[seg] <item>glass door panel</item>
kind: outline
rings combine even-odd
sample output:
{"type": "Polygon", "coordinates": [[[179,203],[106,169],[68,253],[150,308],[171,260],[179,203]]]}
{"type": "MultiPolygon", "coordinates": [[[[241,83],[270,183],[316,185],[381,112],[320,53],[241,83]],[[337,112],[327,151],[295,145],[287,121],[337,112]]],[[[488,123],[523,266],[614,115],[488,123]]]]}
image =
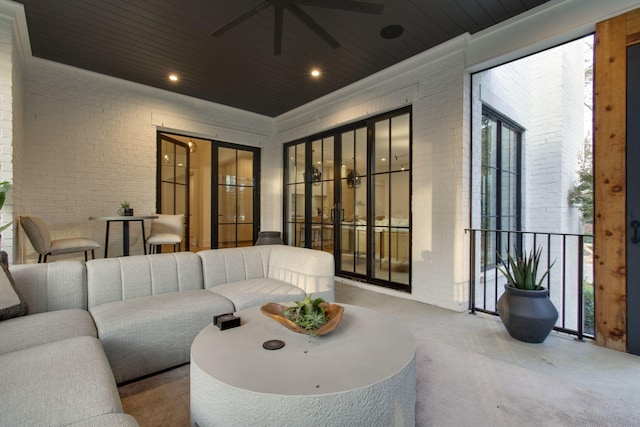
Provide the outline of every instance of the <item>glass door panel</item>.
{"type": "Polygon", "coordinates": [[[335,244],[334,243],[336,229],[334,225],[334,219],[332,213],[336,207],[335,198],[335,187],[336,171],[335,152],[334,154],[335,141],[333,137],[325,139],[323,154],[324,159],[323,166],[323,176],[324,174],[323,185],[322,222],[323,241],[322,246],[323,250],[333,253],[335,244]]]}
{"type": "Polygon", "coordinates": [[[223,146],[217,148],[217,167],[218,171],[217,190],[218,194],[217,201],[217,248],[252,246],[256,237],[255,213],[256,209],[255,202],[256,198],[255,159],[255,150],[223,146]]]}
{"type": "Polygon", "coordinates": [[[285,149],[285,161],[287,173],[285,181],[285,214],[286,244],[294,246],[304,246],[305,198],[305,168],[306,148],[304,143],[291,146],[285,149]]]}
{"type": "Polygon", "coordinates": [[[405,114],[375,122],[374,157],[372,182],[374,189],[372,193],[374,208],[374,224],[371,230],[374,237],[374,256],[375,262],[371,273],[374,278],[402,285],[409,285],[410,241],[410,149],[410,114],[405,114]]]}
{"type": "Polygon", "coordinates": [[[223,248],[234,247],[233,244],[236,238],[236,228],[235,224],[226,224],[220,223],[218,226],[218,248],[223,248]]]}
{"type": "Polygon", "coordinates": [[[321,209],[321,226],[322,250],[332,253],[334,253],[334,238],[335,230],[333,221],[331,217],[331,213],[335,206],[334,199],[334,184],[333,180],[323,182],[322,186],[323,188],[323,203],[321,209]]]}
{"type": "MultiPolygon", "coordinates": [[[[158,136],[159,189],[159,194],[157,194],[157,213],[168,214],[185,214],[185,225],[183,239],[181,245],[181,250],[189,250],[189,241],[186,237],[189,232],[188,210],[189,202],[188,191],[189,149],[188,145],[168,135],[160,134],[158,136]]],[[[172,249],[170,244],[165,248],[160,248],[160,253],[164,249],[172,249]]]]}
{"type": "MultiPolygon", "coordinates": [[[[224,185],[224,190],[218,189],[218,226],[219,230],[218,239],[218,248],[235,247],[236,235],[236,190],[235,186],[229,185],[224,185]]],[[[226,175],[227,182],[232,182],[230,179],[231,175],[226,175]]]]}
{"type": "Polygon", "coordinates": [[[375,223],[374,234],[374,255],[375,263],[373,273],[374,277],[381,279],[388,280],[389,276],[388,271],[382,267],[389,264],[389,240],[390,236],[389,232],[389,217],[387,214],[390,201],[389,198],[389,174],[374,174],[372,178],[372,185],[374,189],[374,219],[375,223]]]}
{"type": "Polygon", "coordinates": [[[333,245],[334,229],[331,217],[331,211],[334,207],[334,187],[333,183],[335,162],[334,161],[334,137],[327,138],[316,140],[311,143],[312,148],[311,209],[310,221],[311,225],[311,248],[320,249],[333,253],[333,245]]]}
{"type": "Polygon", "coordinates": [[[390,171],[404,171],[410,169],[410,116],[407,114],[391,118],[390,137],[390,171]]]}
{"type": "Polygon", "coordinates": [[[340,130],[330,135],[319,136],[287,145],[284,152],[285,174],[285,235],[287,244],[334,252],[337,274],[397,289],[410,290],[410,174],[411,112],[407,109],[340,130]]]}
{"type": "Polygon", "coordinates": [[[339,220],[340,228],[340,238],[341,270],[359,274],[366,275],[368,246],[367,233],[367,188],[366,184],[367,168],[367,151],[366,126],[354,130],[342,133],[341,138],[341,171],[340,214],[339,220]]]}

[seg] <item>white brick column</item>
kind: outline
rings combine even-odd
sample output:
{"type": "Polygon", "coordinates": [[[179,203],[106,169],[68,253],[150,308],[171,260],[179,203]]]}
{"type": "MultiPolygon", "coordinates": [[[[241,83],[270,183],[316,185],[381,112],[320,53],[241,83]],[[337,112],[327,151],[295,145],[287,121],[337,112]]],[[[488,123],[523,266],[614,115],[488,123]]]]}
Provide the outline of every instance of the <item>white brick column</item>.
{"type": "MultiPolygon", "coordinates": [[[[13,128],[13,93],[12,89],[13,65],[13,19],[0,14],[0,181],[6,181],[13,182],[13,139],[14,135],[13,128]]],[[[0,226],[13,220],[13,190],[9,190],[4,206],[0,212],[0,226]]],[[[7,251],[10,260],[12,259],[14,242],[15,225],[6,229],[2,234],[1,246],[3,250],[7,251]]]]}

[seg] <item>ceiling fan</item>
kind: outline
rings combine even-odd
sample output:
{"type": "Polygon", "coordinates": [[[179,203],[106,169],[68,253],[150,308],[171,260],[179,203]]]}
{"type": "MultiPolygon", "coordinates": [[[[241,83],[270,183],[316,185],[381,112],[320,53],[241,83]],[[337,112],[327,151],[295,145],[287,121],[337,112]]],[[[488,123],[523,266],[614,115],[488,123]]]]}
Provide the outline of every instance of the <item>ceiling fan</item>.
{"type": "Polygon", "coordinates": [[[281,55],[284,10],[287,9],[290,11],[331,46],[336,49],[341,44],[332,36],[298,5],[302,5],[320,7],[380,15],[384,9],[384,5],[352,0],[265,0],[264,2],[237,17],[213,31],[210,35],[219,36],[258,13],[270,7],[274,7],[275,13],[274,42],[274,55],[281,55]]]}

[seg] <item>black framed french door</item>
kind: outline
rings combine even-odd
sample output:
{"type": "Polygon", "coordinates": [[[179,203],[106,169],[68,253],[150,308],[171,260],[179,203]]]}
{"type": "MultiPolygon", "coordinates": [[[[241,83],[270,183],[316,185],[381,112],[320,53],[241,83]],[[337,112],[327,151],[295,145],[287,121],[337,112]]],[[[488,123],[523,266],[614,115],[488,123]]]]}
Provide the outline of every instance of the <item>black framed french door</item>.
{"type": "Polygon", "coordinates": [[[183,239],[184,250],[197,250],[213,248],[249,246],[255,244],[260,226],[260,148],[158,131],[157,164],[157,213],[185,214],[185,239],[183,239]]]}
{"type": "Polygon", "coordinates": [[[627,47],[627,133],[626,156],[626,174],[627,178],[626,205],[628,229],[626,242],[627,262],[626,276],[627,282],[627,351],[633,354],[640,355],[640,265],[637,261],[640,257],[640,170],[637,166],[640,162],[640,43],[627,47]]]}
{"type": "Polygon", "coordinates": [[[337,275],[409,292],[411,282],[411,107],[403,109],[287,144],[284,149],[284,239],[287,244],[327,251],[334,255],[337,275]]]}
{"type": "Polygon", "coordinates": [[[252,246],[257,239],[259,229],[260,209],[260,148],[214,141],[212,152],[212,164],[216,173],[212,173],[212,181],[211,186],[213,190],[211,201],[212,223],[211,248],[220,248],[252,246]]]}

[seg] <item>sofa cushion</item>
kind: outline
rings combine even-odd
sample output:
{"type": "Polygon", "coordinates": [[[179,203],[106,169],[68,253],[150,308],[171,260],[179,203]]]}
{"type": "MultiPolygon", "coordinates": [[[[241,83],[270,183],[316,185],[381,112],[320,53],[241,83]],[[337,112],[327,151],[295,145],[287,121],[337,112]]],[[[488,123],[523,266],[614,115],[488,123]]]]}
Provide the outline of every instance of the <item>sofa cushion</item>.
{"type": "Polygon", "coordinates": [[[93,320],[88,311],[79,309],[69,309],[35,314],[0,322],[0,354],[16,351],[43,344],[80,336],[88,336],[97,337],[97,332],[93,320]]]}
{"type": "Polygon", "coordinates": [[[69,427],[137,427],[139,425],[134,417],[130,415],[122,413],[114,413],[110,414],[106,414],[79,421],[69,425],[69,427]]]}
{"type": "Polygon", "coordinates": [[[28,304],[30,314],[66,309],[87,309],[87,286],[85,261],[65,260],[48,263],[32,264],[16,264],[11,267],[11,273],[17,289],[26,300],[28,304]]]}
{"type": "Polygon", "coordinates": [[[265,246],[257,246],[237,248],[216,249],[200,251],[196,254],[202,258],[202,264],[204,287],[209,288],[221,284],[229,283],[258,278],[263,278],[267,276],[268,261],[272,246],[267,245],[265,246]]]}
{"type": "Polygon", "coordinates": [[[0,404],[1,424],[9,426],[59,426],[107,413],[122,412],[122,407],[115,383],[106,357],[98,339],[91,337],[77,337],[0,355],[0,404]]]}
{"type": "Polygon", "coordinates": [[[266,278],[273,279],[289,283],[316,297],[320,297],[328,301],[334,301],[334,267],[335,261],[332,255],[327,252],[283,245],[266,245],[236,248],[205,250],[197,253],[202,259],[202,265],[204,288],[217,292],[217,287],[226,284],[248,280],[266,278]]]}
{"type": "Polygon", "coordinates": [[[236,311],[252,307],[260,306],[269,302],[289,302],[304,299],[305,293],[302,289],[288,283],[274,279],[262,278],[260,279],[253,279],[214,286],[208,290],[212,292],[223,296],[233,302],[236,311]]]}
{"type": "Polygon", "coordinates": [[[194,289],[203,289],[201,259],[193,252],[178,252],[173,253],[112,258],[91,260],[86,263],[88,292],[88,304],[89,308],[102,304],[141,297],[194,289]]]}
{"type": "Polygon", "coordinates": [[[26,315],[28,311],[27,303],[16,289],[15,285],[8,268],[7,252],[1,251],[0,256],[0,320],[3,320],[26,315]]]}
{"type": "Polygon", "coordinates": [[[265,277],[284,281],[292,284],[302,289],[315,297],[320,297],[327,301],[334,301],[334,276],[335,260],[333,256],[327,252],[284,245],[273,245],[269,256],[268,273],[265,277]]]}
{"type": "Polygon", "coordinates": [[[119,383],[182,364],[190,361],[190,347],[196,335],[206,326],[211,323],[214,315],[232,312],[234,308],[232,303],[223,297],[201,289],[169,293],[130,299],[96,306],[90,309],[98,331],[98,336],[107,355],[117,382],[119,383]]]}

